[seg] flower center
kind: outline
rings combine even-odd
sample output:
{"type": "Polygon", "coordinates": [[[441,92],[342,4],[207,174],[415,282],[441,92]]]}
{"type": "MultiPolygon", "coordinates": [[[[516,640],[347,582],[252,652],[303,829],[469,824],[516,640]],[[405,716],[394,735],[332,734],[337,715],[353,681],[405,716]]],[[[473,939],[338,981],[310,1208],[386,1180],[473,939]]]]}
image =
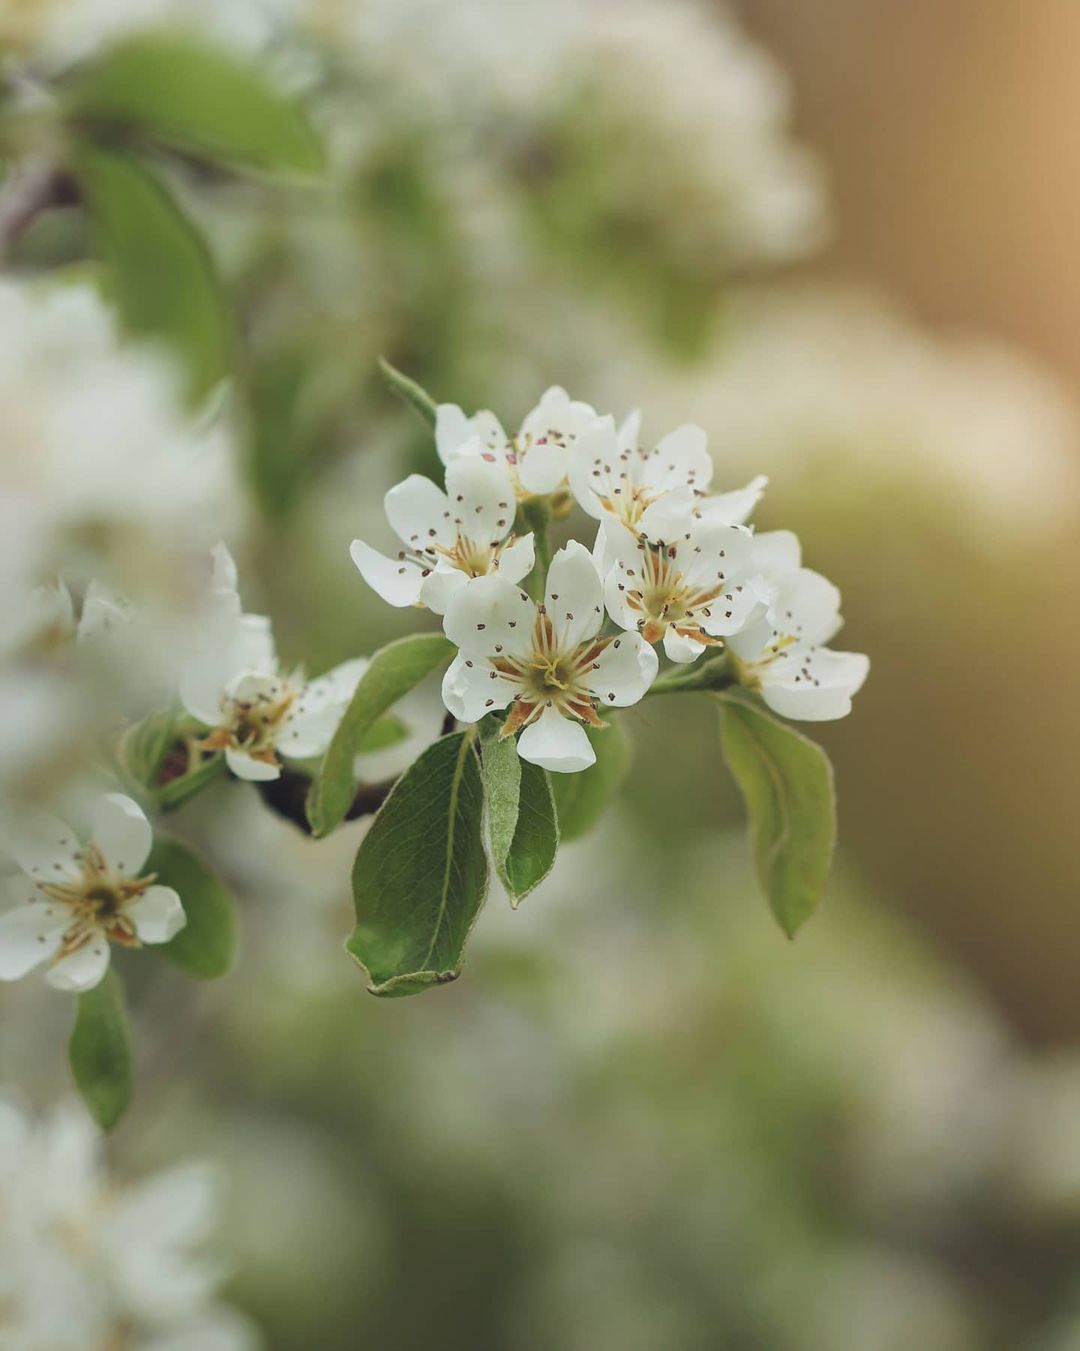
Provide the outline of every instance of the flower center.
{"type": "Polygon", "coordinates": [[[543,606],[538,608],[534,630],[532,650],[522,657],[499,657],[492,664],[496,670],[519,686],[513,707],[502,729],[502,735],[507,736],[536,719],[547,707],[555,708],[560,714],[594,725],[602,725],[595,710],[596,700],[591,689],[591,676],[599,656],[614,639],[610,637],[599,637],[571,648],[561,648],[554,627],[543,606]]]}
{"type": "Polygon", "coordinates": [[[71,923],[65,932],[61,946],[53,960],[58,961],[84,946],[100,931],[113,942],[132,947],[139,945],[135,929],[126,912],[130,903],[144,893],[156,879],[156,874],[148,874],[136,880],[111,872],[99,850],[91,843],[83,854],[81,876],[70,883],[37,883],[38,888],[49,900],[68,907],[71,912],[71,923]]]}

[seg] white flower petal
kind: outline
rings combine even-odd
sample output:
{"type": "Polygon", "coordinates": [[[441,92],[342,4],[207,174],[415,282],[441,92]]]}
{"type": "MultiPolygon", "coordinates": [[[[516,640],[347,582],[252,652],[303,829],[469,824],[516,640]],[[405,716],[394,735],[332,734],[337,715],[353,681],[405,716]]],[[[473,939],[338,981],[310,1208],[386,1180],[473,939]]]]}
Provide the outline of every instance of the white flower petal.
{"type": "Polygon", "coordinates": [[[652,541],[669,543],[678,540],[695,525],[693,513],[696,500],[693,490],[685,485],[677,485],[665,491],[662,496],[643,511],[638,522],[638,529],[641,535],[652,541]]]}
{"type": "Polygon", "coordinates": [[[580,541],[571,541],[554,555],[548,572],[545,601],[548,614],[553,624],[561,647],[564,651],[574,648],[594,636],[603,623],[603,583],[591,553],[580,541]]]}
{"type": "Polygon", "coordinates": [[[477,721],[488,712],[505,709],[516,693],[518,686],[495,671],[488,661],[483,657],[470,658],[460,653],[445,672],[442,685],[442,696],[447,709],[458,721],[470,723],[477,721]]]}
{"type": "Polygon", "coordinates": [[[499,576],[513,583],[518,583],[530,573],[535,563],[534,535],[530,532],[503,548],[499,558],[498,569],[499,576]]]}
{"type": "Polygon", "coordinates": [[[211,550],[212,564],[211,586],[215,590],[234,591],[238,590],[238,571],[232,555],[224,542],[220,542],[211,550]]]}
{"type": "Polygon", "coordinates": [[[694,513],[702,520],[723,524],[743,524],[749,517],[760,500],[768,484],[768,477],[760,474],[742,488],[723,493],[711,495],[698,502],[694,513]]]}
{"type": "Polygon", "coordinates": [[[436,449],[443,464],[449,464],[458,450],[469,438],[471,434],[470,420],[461,407],[455,404],[444,403],[437,406],[436,414],[435,435],[436,449]]]}
{"type": "Polygon", "coordinates": [[[815,649],[811,652],[793,646],[787,653],[789,660],[784,663],[778,662],[766,668],[762,677],[762,696],[767,705],[782,716],[798,720],[821,721],[838,719],[850,713],[852,696],[861,688],[869,672],[869,660],[864,654],[815,649]]]}
{"type": "Polygon", "coordinates": [[[633,409],[626,416],[618,428],[617,437],[618,449],[635,453],[639,450],[641,439],[642,415],[640,409],[633,409]]]}
{"type": "Polygon", "coordinates": [[[85,944],[50,967],[46,975],[47,982],[57,989],[73,992],[84,992],[98,985],[108,969],[110,958],[110,944],[102,932],[95,932],[85,944]]]}
{"type": "Polygon", "coordinates": [[[453,596],[469,581],[469,575],[444,557],[440,557],[432,571],[422,582],[419,593],[419,601],[435,614],[443,616],[453,596]]]}
{"type": "Polygon", "coordinates": [[[669,626],[665,631],[663,638],[663,645],[666,656],[673,662],[684,664],[692,662],[705,651],[705,645],[678,633],[669,626]]]}
{"type": "Polygon", "coordinates": [[[222,713],[222,699],[227,681],[226,667],[222,652],[214,651],[201,654],[188,660],[181,671],[178,686],[179,698],[185,710],[201,723],[209,727],[217,726],[222,713]]]}
{"type": "Polygon", "coordinates": [[[842,621],[839,611],[841,597],[838,589],[822,575],[810,569],[800,568],[796,572],[784,575],[777,583],[771,611],[774,625],[778,633],[796,637],[800,642],[812,645],[827,643],[840,629],[842,621]]]}
{"type": "Polygon", "coordinates": [[[568,450],[566,468],[571,490],[582,509],[594,519],[603,519],[606,510],[600,504],[600,497],[611,498],[615,488],[621,485],[630,476],[627,465],[633,468],[641,462],[635,450],[629,463],[620,459],[620,448],[612,426],[607,422],[600,422],[582,433],[568,450]]]}
{"type": "Polygon", "coordinates": [[[493,461],[476,454],[456,459],[446,470],[446,486],[448,505],[455,526],[462,537],[483,544],[498,542],[505,538],[512,527],[516,508],[515,492],[509,469],[503,461],[493,461]]]}
{"type": "Polygon", "coordinates": [[[434,482],[422,475],[413,474],[386,492],[384,506],[389,523],[402,542],[414,549],[427,549],[437,542],[449,547],[453,542],[454,532],[447,496],[434,482]]]}
{"type": "Polygon", "coordinates": [[[751,565],[753,570],[762,573],[771,579],[777,580],[785,574],[798,570],[801,565],[801,546],[797,535],[790,531],[778,530],[755,533],[751,565]]]}
{"type": "Polygon", "coordinates": [[[589,686],[602,705],[619,707],[634,704],[640,700],[656,678],[658,667],[658,658],[654,649],[638,634],[629,634],[615,639],[596,660],[596,669],[589,674],[589,686]]]}
{"type": "Polygon", "coordinates": [[[519,736],[517,748],[521,758],[553,772],[579,772],[595,763],[596,756],[582,725],[575,720],[563,717],[553,707],[544,711],[539,718],[524,729],[519,736]]]}
{"type": "Polygon", "coordinates": [[[228,767],[236,777],[248,781],[257,782],[274,780],[280,777],[281,769],[279,764],[257,759],[246,752],[230,746],[225,749],[225,757],[228,767]]]}
{"type": "Polygon", "coordinates": [[[41,901],[36,901],[16,907],[0,916],[0,980],[9,981],[18,979],[53,955],[59,948],[70,914],[66,907],[41,901]]]}
{"type": "Polygon", "coordinates": [[[76,881],[81,875],[79,856],[81,849],[79,839],[71,827],[56,817],[45,813],[29,813],[22,817],[5,819],[0,837],[0,845],[29,877],[46,882],[76,881]]]}
{"type": "Polygon", "coordinates": [[[693,424],[684,424],[664,437],[646,459],[643,467],[642,482],[656,489],[666,490],[685,484],[700,493],[707,490],[713,474],[713,463],[708,451],[707,435],[703,429],[693,424]]]}
{"type": "Polygon", "coordinates": [[[423,580],[422,569],[410,560],[392,560],[374,550],[364,542],[357,539],[350,545],[350,556],[366,582],[384,600],[396,607],[415,605],[418,601],[423,580]]]}
{"type": "Polygon", "coordinates": [[[739,580],[752,554],[754,537],[743,527],[709,523],[694,523],[685,540],[678,543],[677,559],[683,575],[692,586],[702,591],[709,591],[723,581],[730,585],[739,580]]]}
{"type": "Polygon", "coordinates": [[[135,902],[128,906],[126,913],[134,924],[138,938],[145,944],[155,944],[168,942],[185,926],[187,919],[180,897],[171,887],[155,885],[148,888],[135,902]]]}
{"type": "Polygon", "coordinates": [[[125,876],[137,876],[152,847],[152,830],[146,815],[134,800],[124,794],[112,793],[101,798],[96,809],[91,838],[110,868],[125,876]]]}
{"type": "Polygon", "coordinates": [[[444,628],[448,637],[467,655],[487,656],[501,649],[510,655],[520,655],[531,650],[536,608],[531,599],[513,583],[499,576],[487,576],[471,580],[452,597],[444,617],[444,628]]]}
{"type": "Polygon", "coordinates": [[[240,672],[276,673],[277,661],[270,617],[243,612],[238,618],[228,649],[226,683],[240,672]]]}
{"type": "Polygon", "coordinates": [[[547,495],[556,491],[567,477],[567,452],[565,447],[550,439],[542,438],[531,445],[520,458],[517,473],[526,492],[537,495],[547,495]]]}

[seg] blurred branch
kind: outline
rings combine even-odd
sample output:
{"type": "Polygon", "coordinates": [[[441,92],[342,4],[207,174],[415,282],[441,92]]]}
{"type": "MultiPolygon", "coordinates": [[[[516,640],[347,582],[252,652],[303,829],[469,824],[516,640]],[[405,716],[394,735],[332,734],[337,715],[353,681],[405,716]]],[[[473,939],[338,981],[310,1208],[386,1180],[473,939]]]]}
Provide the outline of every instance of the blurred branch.
{"type": "Polygon", "coordinates": [[[39,214],[52,208],[75,204],[79,199],[77,185],[66,172],[48,164],[30,162],[14,169],[0,188],[0,264],[7,260],[14,245],[39,214]]]}

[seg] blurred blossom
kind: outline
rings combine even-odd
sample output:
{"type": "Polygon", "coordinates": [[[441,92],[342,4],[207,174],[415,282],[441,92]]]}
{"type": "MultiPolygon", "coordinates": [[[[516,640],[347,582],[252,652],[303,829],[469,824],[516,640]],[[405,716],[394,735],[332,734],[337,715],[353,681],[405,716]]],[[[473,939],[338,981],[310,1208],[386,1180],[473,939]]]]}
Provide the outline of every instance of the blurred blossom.
{"type": "Polygon", "coordinates": [[[804,489],[819,495],[837,478],[855,473],[862,482],[873,474],[945,496],[953,525],[990,544],[1003,534],[1017,540],[1075,523],[1080,485],[1080,414],[1065,390],[1028,356],[988,340],[931,337],[871,294],[823,289],[798,292],[742,293],[732,304],[728,335],[711,359],[708,371],[670,380],[669,388],[650,392],[650,408],[693,411],[736,466],[764,470],[792,496],[804,489]]]}
{"type": "Polygon", "coordinates": [[[0,1342],[11,1351],[102,1351],[121,1344],[134,1350],[251,1351],[260,1341],[249,1323],[215,1301],[224,1273],[219,1263],[201,1252],[217,1223],[222,1180],[214,1168],[185,1163],[131,1186],[117,1188],[106,1175],[98,1133],[80,1107],[66,1103],[45,1120],[35,1121],[12,1099],[0,1098],[0,1342]]]}

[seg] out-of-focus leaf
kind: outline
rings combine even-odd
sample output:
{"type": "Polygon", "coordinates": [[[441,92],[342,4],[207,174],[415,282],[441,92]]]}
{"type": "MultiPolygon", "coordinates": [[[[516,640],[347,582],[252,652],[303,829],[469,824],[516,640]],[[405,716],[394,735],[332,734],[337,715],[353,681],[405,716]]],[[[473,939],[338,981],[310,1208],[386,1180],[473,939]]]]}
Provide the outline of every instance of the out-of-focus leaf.
{"type": "Polygon", "coordinates": [[[353,868],[353,891],[357,922],[347,948],[369,973],[371,993],[384,996],[411,995],[454,979],[460,971],[463,948],[487,893],[487,863],[482,840],[483,790],[472,730],[448,735],[429,746],[393,788],[361,844],[353,868]]]}
{"type": "Polygon", "coordinates": [[[409,735],[409,729],[399,717],[387,714],[373,724],[358,746],[358,753],[365,754],[375,753],[391,748],[405,740],[409,735]]]}
{"type": "Polygon", "coordinates": [[[395,394],[415,410],[428,425],[433,428],[436,421],[437,405],[430,395],[417,383],[398,370],[385,360],[380,358],[379,367],[388,385],[395,394]]]}
{"type": "Polygon", "coordinates": [[[225,775],[226,763],[223,755],[219,752],[211,755],[194,769],[178,777],[168,780],[157,789],[157,798],[159,806],[166,810],[178,807],[225,775]]]}
{"type": "Polygon", "coordinates": [[[559,831],[550,777],[546,770],[520,759],[514,738],[499,740],[497,719],[482,728],[483,743],[482,768],[489,837],[493,862],[515,908],[547,876],[554,864],[559,844],[559,831]]]}
{"type": "Polygon", "coordinates": [[[579,773],[560,773],[551,777],[560,834],[562,841],[576,840],[591,831],[606,809],[628,770],[630,761],[630,744],[620,725],[613,721],[603,729],[586,729],[597,758],[594,765],[579,773]]]}
{"type": "Polygon", "coordinates": [[[76,1086],[89,1111],[103,1129],[110,1130],[119,1120],[129,1105],[133,1093],[134,1056],[122,985],[116,972],[110,969],[98,986],[78,996],[77,1014],[69,1046],[69,1061],[76,1086]]]}
{"type": "Polygon", "coordinates": [[[128,331],[141,336],[160,339],[170,344],[187,366],[191,397],[200,399],[227,373],[230,342],[224,306],[207,247],[163,186],[139,164],[121,153],[85,148],[79,152],[75,169],[89,208],[98,248],[110,269],[109,288],[128,331]]]}
{"type": "Polygon", "coordinates": [[[405,637],[389,644],[375,654],[357,687],[312,784],[308,807],[309,819],[314,833],[321,837],[331,832],[344,820],[355,794],[354,761],[357,754],[367,749],[364,739],[389,708],[435,670],[448,664],[456,649],[442,634],[424,634],[405,637]]]}
{"type": "Polygon", "coordinates": [[[139,785],[150,790],[155,789],[165,759],[174,742],[177,719],[176,710],[169,709],[151,715],[126,730],[120,744],[120,760],[139,785]]]}
{"type": "Polygon", "coordinates": [[[787,724],[779,721],[743,691],[720,694],[724,756],[747,804],[756,872],[762,889],[779,924],[790,938],[819,905],[829,871],[836,835],[836,813],[832,768],[827,756],[818,745],[787,724]]]}
{"type": "Polygon", "coordinates": [[[187,919],[185,927],[168,942],[154,950],[199,979],[215,979],[228,973],[234,961],[236,944],[236,919],[233,899],[223,883],[207,864],[186,845],[176,840],[157,838],[147,865],[162,885],[172,887],[180,897],[187,919]]]}
{"type": "Polygon", "coordinates": [[[184,35],[169,34],[137,37],[113,48],[79,75],[70,94],[72,116],[99,132],[134,132],[201,158],[264,170],[315,174],[323,167],[321,142],[301,107],[280,92],[249,62],[240,60],[227,51],[184,35]]]}

